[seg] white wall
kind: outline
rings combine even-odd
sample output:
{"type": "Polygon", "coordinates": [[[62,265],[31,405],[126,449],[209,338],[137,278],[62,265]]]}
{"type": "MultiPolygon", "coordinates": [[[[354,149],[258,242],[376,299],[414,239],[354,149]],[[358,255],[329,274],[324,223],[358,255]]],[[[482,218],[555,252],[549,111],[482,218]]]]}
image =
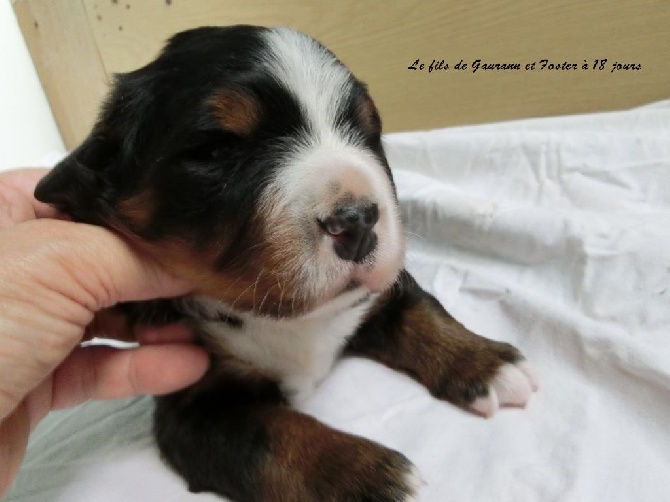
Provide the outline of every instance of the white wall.
{"type": "Polygon", "coordinates": [[[12,167],[45,165],[64,152],[64,147],[48,104],[20,31],[9,0],[0,0],[0,171],[12,167]]]}

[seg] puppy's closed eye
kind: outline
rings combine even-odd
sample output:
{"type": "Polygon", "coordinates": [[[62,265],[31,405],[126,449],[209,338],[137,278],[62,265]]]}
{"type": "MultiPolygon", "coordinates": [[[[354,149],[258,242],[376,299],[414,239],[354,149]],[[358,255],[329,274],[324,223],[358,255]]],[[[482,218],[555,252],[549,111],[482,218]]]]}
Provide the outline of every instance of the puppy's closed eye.
{"type": "Polygon", "coordinates": [[[221,130],[215,131],[208,131],[199,135],[183,150],[179,156],[184,159],[202,162],[212,162],[223,161],[229,159],[245,140],[237,135],[233,133],[221,130]]]}

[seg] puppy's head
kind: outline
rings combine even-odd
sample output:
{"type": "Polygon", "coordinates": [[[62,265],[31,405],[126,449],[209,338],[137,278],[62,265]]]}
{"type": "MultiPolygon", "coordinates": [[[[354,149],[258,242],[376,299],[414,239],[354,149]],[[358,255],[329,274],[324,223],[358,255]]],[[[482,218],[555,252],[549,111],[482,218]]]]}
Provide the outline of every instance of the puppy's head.
{"type": "Polygon", "coordinates": [[[393,284],[402,266],[403,244],[392,178],[381,146],[381,121],[366,89],[329,51],[308,36],[291,30],[241,26],[225,28],[202,28],[175,35],[157,59],[141,69],[119,76],[89,138],[37,185],[36,198],[54,205],[76,220],[113,228],[176,274],[190,278],[196,286],[196,292],[219,300],[235,310],[280,317],[305,314],[350,290],[381,291],[393,284]]]}

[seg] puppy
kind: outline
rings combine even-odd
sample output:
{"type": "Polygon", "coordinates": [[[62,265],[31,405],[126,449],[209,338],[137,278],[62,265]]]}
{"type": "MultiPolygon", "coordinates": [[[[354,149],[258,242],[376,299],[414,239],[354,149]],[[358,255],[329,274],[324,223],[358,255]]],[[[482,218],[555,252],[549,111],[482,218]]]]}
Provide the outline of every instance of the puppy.
{"type": "Polygon", "coordinates": [[[200,382],[183,391],[156,399],[155,436],[164,459],[185,479],[191,492],[210,491],[238,501],[412,501],[422,481],[406,456],[365,439],[339,432],[294,409],[325,378],[338,356],[365,356],[413,377],[437,397],[489,417],[501,405],[525,405],[535,387],[534,380],[521,354],[512,346],[479,337],[463,327],[405,271],[403,235],[392,176],[381,143],[381,120],[366,88],[334,55],[313,39],[290,29],[237,26],[200,28],[175,35],[153,63],[118,78],[88,139],[40,182],[35,195],[78,221],[111,228],[176,275],[188,278],[196,287],[194,296],[122,306],[133,322],[156,324],[180,320],[193,324],[211,356],[211,369],[200,382]]]}

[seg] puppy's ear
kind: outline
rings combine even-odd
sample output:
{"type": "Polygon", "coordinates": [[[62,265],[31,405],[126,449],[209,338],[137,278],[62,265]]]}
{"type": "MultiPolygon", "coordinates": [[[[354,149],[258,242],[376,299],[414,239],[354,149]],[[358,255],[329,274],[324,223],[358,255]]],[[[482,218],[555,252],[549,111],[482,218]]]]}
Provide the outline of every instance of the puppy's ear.
{"type": "Polygon", "coordinates": [[[119,148],[103,135],[95,131],[74,151],[51,170],[37,185],[34,195],[37,200],[53,205],[60,211],[78,221],[96,224],[101,224],[108,220],[111,212],[113,194],[107,181],[109,173],[119,161],[119,148]]]}

